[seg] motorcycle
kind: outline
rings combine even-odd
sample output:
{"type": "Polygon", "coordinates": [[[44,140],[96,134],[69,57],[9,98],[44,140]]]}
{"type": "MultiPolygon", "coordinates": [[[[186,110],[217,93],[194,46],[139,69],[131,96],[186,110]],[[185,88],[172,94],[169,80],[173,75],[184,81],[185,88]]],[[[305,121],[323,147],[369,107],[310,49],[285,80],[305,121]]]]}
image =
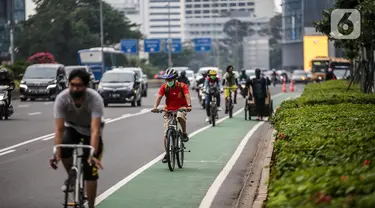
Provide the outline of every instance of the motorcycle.
{"type": "Polygon", "coordinates": [[[206,96],[204,92],[202,91],[204,91],[204,87],[203,84],[199,84],[198,87],[198,95],[199,101],[203,108],[204,110],[206,106],[205,105],[205,98],[206,96]]]}
{"type": "Polygon", "coordinates": [[[6,120],[13,115],[14,111],[13,107],[9,107],[10,104],[8,100],[8,96],[9,90],[14,90],[14,88],[9,88],[9,86],[0,86],[0,120],[6,119],[6,120]]]}

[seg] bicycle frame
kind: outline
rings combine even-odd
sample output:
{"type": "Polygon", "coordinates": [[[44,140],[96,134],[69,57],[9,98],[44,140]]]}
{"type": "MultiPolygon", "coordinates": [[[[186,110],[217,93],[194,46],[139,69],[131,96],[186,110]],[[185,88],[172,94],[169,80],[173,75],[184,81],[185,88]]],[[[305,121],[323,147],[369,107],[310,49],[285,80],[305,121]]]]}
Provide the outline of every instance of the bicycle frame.
{"type": "Polygon", "coordinates": [[[77,149],[79,148],[86,149],[90,149],[90,157],[94,157],[93,156],[95,150],[92,146],[88,145],[84,145],[76,144],[78,145],[62,144],[58,144],[60,145],[55,145],[53,148],[53,154],[55,157],[57,148],[72,148],[73,150],[73,164],[70,170],[73,171],[75,171],[77,178],[76,176],[75,187],[75,193],[74,200],[75,204],[79,203],[79,192],[80,188],[83,188],[83,181],[82,174],[79,174],[82,172],[81,165],[79,167],[77,164],[78,157],[78,153],[77,149]]]}

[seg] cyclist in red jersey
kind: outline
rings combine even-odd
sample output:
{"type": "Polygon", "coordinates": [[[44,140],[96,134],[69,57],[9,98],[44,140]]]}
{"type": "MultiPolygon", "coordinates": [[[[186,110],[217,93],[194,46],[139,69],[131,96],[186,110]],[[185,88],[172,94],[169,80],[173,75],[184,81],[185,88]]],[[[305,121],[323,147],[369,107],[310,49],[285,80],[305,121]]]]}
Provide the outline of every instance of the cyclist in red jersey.
{"type": "MultiPolygon", "coordinates": [[[[181,108],[185,108],[188,112],[191,111],[191,100],[189,90],[187,85],[183,83],[177,81],[178,73],[172,68],[169,69],[167,69],[163,77],[165,79],[166,83],[162,85],[158,93],[152,112],[158,112],[158,107],[160,103],[163,96],[167,97],[166,98],[166,103],[165,110],[177,110],[181,108]]],[[[177,112],[177,117],[183,131],[181,140],[186,143],[189,139],[186,132],[186,128],[187,112],[177,112]]],[[[168,127],[169,122],[169,118],[166,113],[164,116],[164,148],[166,145],[166,131],[168,127]]],[[[162,161],[163,163],[167,163],[167,155],[165,155],[162,161]]]]}

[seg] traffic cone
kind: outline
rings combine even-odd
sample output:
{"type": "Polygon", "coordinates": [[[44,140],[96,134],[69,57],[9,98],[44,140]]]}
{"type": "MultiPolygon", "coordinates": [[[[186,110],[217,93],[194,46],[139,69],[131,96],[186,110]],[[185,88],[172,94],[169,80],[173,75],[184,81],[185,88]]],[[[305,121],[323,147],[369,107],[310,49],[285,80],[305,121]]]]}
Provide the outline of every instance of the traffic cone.
{"type": "Polygon", "coordinates": [[[290,92],[294,92],[294,83],[295,82],[291,81],[290,86],[290,92]]]}
{"type": "Polygon", "coordinates": [[[287,92],[286,89],[286,83],[284,79],[282,86],[282,92],[287,92]]]}

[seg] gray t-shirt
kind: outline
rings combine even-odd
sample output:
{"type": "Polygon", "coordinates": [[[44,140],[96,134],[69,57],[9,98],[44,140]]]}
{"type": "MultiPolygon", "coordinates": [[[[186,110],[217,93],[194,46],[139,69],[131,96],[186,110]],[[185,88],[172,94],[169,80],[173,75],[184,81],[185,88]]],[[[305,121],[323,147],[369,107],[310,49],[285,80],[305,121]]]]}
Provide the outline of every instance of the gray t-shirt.
{"type": "MultiPolygon", "coordinates": [[[[64,118],[66,127],[72,127],[78,132],[89,137],[91,133],[91,119],[100,117],[103,121],[103,117],[104,107],[103,100],[99,93],[92,89],[88,88],[87,87],[85,100],[79,108],[75,106],[74,102],[69,93],[69,89],[66,89],[59,94],[56,98],[54,105],[54,118],[64,118]]],[[[100,134],[102,134],[102,130],[101,128],[100,134]]]]}

